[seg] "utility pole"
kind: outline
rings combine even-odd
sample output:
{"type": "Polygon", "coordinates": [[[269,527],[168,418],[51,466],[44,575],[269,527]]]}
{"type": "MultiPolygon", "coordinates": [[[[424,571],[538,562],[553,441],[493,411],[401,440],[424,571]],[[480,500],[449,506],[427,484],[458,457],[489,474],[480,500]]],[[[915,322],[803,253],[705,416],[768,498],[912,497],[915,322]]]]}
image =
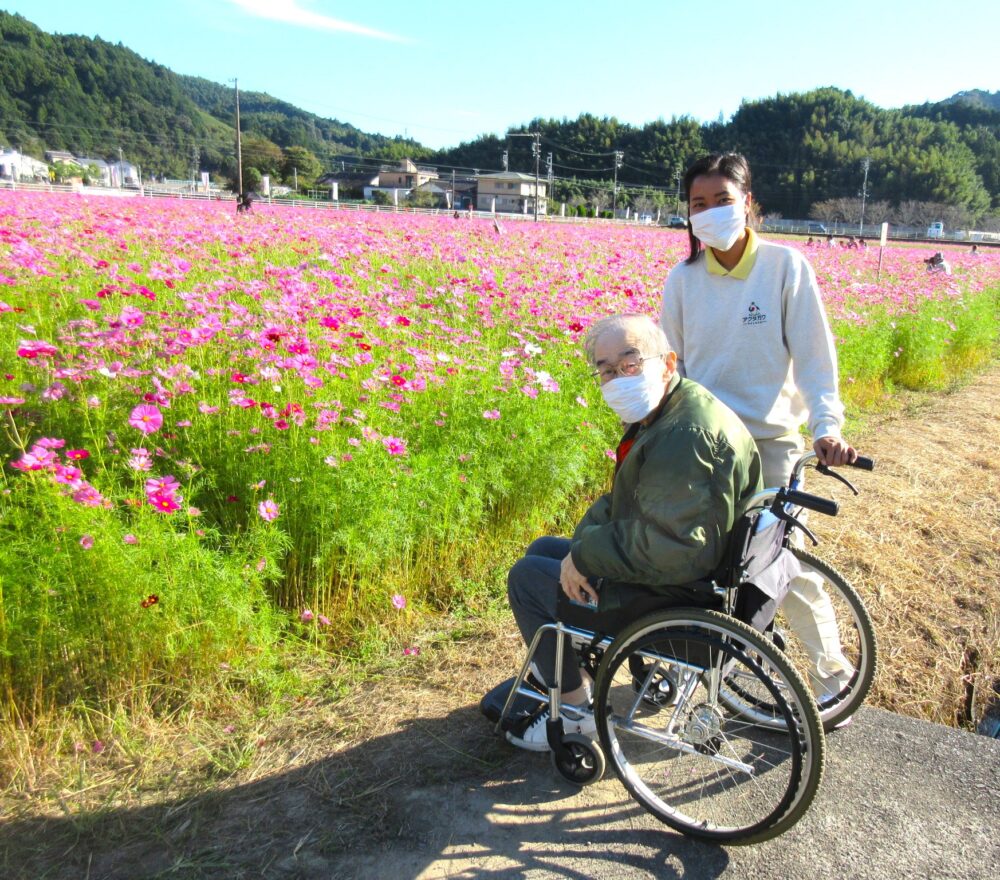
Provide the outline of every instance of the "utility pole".
{"type": "Polygon", "coordinates": [[[538,199],[540,152],[540,132],[524,132],[516,133],[508,132],[507,137],[533,137],[532,152],[535,162],[535,178],[534,207],[534,219],[537,223],[538,217],[538,199]]]}
{"type": "Polygon", "coordinates": [[[616,213],[616,209],[618,188],[617,180],[618,174],[618,170],[622,167],[624,154],[623,151],[614,151],[614,174],[612,219],[614,219],[616,213]]]}
{"type": "Polygon", "coordinates": [[[505,149],[502,154],[502,168],[504,172],[508,171],[508,161],[509,163],[508,155],[508,151],[509,150],[505,149]]]}
{"type": "Polygon", "coordinates": [[[455,202],[455,169],[453,168],[451,172],[451,205],[452,209],[456,209],[455,202]]]}
{"type": "Polygon", "coordinates": [[[681,172],[678,167],[675,171],[674,176],[676,185],[675,206],[675,215],[679,215],[680,192],[681,172]]]}
{"type": "Polygon", "coordinates": [[[535,161],[535,177],[534,198],[533,202],[534,210],[534,221],[537,222],[538,218],[539,186],[540,145],[540,134],[536,132],[534,135],[534,140],[532,146],[532,150],[535,161]]]}
{"type": "Polygon", "coordinates": [[[243,180],[242,167],[241,144],[240,113],[238,79],[233,79],[235,91],[235,108],[236,130],[236,141],[238,180],[239,195],[243,194],[243,180]]]}
{"type": "Polygon", "coordinates": [[[859,236],[863,237],[864,216],[866,199],[868,194],[867,185],[868,176],[870,165],[870,158],[866,157],[863,163],[864,175],[863,186],[861,192],[861,214],[859,228],[859,236]]]}
{"type": "Polygon", "coordinates": [[[124,173],[123,152],[121,147],[119,145],[118,150],[119,155],[118,174],[119,179],[118,184],[119,188],[123,188],[124,184],[124,173]]]}
{"type": "Polygon", "coordinates": [[[546,158],[548,193],[548,197],[550,200],[554,198],[553,185],[554,181],[553,164],[553,154],[549,151],[546,158]]]}

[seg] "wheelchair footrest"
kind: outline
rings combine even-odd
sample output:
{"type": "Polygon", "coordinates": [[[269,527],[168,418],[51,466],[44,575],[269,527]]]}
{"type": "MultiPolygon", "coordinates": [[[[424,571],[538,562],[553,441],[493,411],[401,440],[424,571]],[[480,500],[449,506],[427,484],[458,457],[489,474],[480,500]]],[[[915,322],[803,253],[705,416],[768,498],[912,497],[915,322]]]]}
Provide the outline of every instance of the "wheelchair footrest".
{"type": "MultiPolygon", "coordinates": [[[[480,710],[493,723],[498,721],[511,689],[516,679],[513,677],[499,684],[484,695],[480,702],[480,710]]],[[[515,698],[504,722],[505,729],[538,709],[540,702],[519,694],[515,698]]]]}

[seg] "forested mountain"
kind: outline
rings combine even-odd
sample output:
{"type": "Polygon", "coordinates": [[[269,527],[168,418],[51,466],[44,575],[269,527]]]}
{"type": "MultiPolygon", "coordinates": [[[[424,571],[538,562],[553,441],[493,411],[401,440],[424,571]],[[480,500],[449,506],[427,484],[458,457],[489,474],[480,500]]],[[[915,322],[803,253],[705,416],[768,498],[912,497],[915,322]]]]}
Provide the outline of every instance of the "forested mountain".
{"type": "MultiPolygon", "coordinates": [[[[907,200],[952,205],[972,219],[1000,211],[1000,113],[981,102],[959,100],[899,109],[883,109],[836,88],[825,88],[744,103],[728,122],[701,124],[687,117],[658,120],[639,128],[608,118],[583,115],[575,120],[535,119],[513,131],[541,133],[544,176],[546,154],[551,151],[556,178],[578,178],[556,186],[557,198],[571,198],[594,187],[594,180],[610,181],[614,173],[614,150],[624,152],[618,180],[658,188],[669,204],[678,171],[707,150],[738,150],[747,155],[754,173],[754,192],[764,211],[791,217],[806,217],[812,205],[823,200],[858,197],[864,183],[864,165],[868,161],[867,200],[896,205],[907,200]]],[[[532,172],[531,138],[501,138],[489,135],[435,155],[432,159],[451,165],[496,168],[504,150],[508,150],[510,169],[532,172]]]]}
{"type": "MultiPolygon", "coordinates": [[[[0,144],[14,145],[39,158],[45,149],[60,149],[86,155],[115,157],[120,146],[127,159],[142,166],[144,173],[186,178],[194,167],[233,176],[235,169],[234,144],[234,90],[203,79],[178,75],[158,64],[149,62],[123,46],[85,37],[47,34],[20,16],[0,12],[0,144]]],[[[245,167],[255,167],[265,173],[279,174],[284,159],[283,148],[298,146],[312,152],[323,164],[344,153],[376,154],[387,157],[422,156],[430,152],[413,141],[367,134],[350,125],[315,116],[265,94],[243,91],[240,96],[245,167]]]]}
{"type": "MultiPolygon", "coordinates": [[[[605,209],[615,201],[647,210],[649,205],[673,206],[680,171],[705,150],[740,150],[749,157],[754,171],[754,193],[765,213],[797,218],[858,199],[868,170],[866,195],[870,223],[892,208],[896,221],[906,223],[899,205],[925,204],[939,220],[948,210],[948,226],[987,221],[1000,225],[1000,93],[968,90],[939,103],[884,110],[841,89],[826,88],[743,103],[730,120],[702,123],[682,115],[637,126],[584,113],[575,120],[534,119],[514,131],[541,133],[541,176],[551,153],[557,200],[605,209]],[[617,164],[618,193],[611,193],[617,164]]],[[[127,159],[142,166],[145,175],[190,176],[193,167],[235,176],[233,89],[201,78],[177,75],[122,46],[78,36],[48,35],[23,18],[0,11],[0,144],[14,145],[39,158],[44,149],[68,149],[75,153],[113,157],[121,146],[127,159]]],[[[367,134],[348,124],[324,119],[262,93],[241,92],[241,122],[245,179],[261,172],[287,178],[295,167],[300,183],[350,156],[370,160],[371,166],[407,157],[443,168],[499,170],[506,150],[510,170],[534,172],[530,138],[490,134],[436,153],[413,141],[367,134]]]]}

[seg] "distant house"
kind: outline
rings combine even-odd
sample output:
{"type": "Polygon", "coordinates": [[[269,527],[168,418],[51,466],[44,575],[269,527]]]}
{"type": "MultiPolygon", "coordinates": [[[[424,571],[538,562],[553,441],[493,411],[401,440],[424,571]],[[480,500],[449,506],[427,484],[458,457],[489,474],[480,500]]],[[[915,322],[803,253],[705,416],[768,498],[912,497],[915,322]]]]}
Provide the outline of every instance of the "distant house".
{"type": "Polygon", "coordinates": [[[412,188],[409,194],[411,196],[418,193],[425,193],[433,197],[434,201],[433,207],[446,208],[451,208],[451,194],[450,183],[443,180],[432,180],[412,188]]]}
{"type": "Polygon", "coordinates": [[[330,188],[334,183],[338,184],[338,199],[358,199],[371,198],[365,191],[378,186],[379,182],[379,173],[372,171],[359,171],[348,168],[338,172],[332,172],[325,174],[316,181],[316,188],[330,188]]]}
{"type": "Polygon", "coordinates": [[[384,190],[400,189],[411,190],[431,181],[439,179],[437,169],[424,166],[418,166],[409,159],[405,159],[400,165],[394,168],[384,167],[380,169],[378,187],[384,190]]]}
{"type": "Polygon", "coordinates": [[[48,167],[46,163],[23,154],[19,151],[9,148],[0,147],[0,177],[7,180],[18,181],[48,180],[48,167]]]}
{"type": "Polygon", "coordinates": [[[476,206],[478,210],[508,213],[533,213],[536,196],[538,201],[538,214],[547,214],[546,181],[539,179],[537,196],[535,190],[535,176],[519,172],[508,171],[479,175],[476,206]]]}
{"type": "Polygon", "coordinates": [[[74,163],[83,169],[84,173],[88,175],[91,179],[91,183],[110,187],[112,184],[112,173],[111,166],[105,161],[98,158],[82,156],[78,156],[67,160],[74,163]],[[98,179],[94,179],[94,170],[98,179]]]}
{"type": "Polygon", "coordinates": [[[137,166],[123,160],[112,162],[109,166],[112,186],[139,187],[141,183],[140,175],[137,166]]]}
{"type": "Polygon", "coordinates": [[[50,165],[58,162],[75,163],[76,160],[72,153],[65,151],[48,150],[44,154],[45,159],[50,165]]]}

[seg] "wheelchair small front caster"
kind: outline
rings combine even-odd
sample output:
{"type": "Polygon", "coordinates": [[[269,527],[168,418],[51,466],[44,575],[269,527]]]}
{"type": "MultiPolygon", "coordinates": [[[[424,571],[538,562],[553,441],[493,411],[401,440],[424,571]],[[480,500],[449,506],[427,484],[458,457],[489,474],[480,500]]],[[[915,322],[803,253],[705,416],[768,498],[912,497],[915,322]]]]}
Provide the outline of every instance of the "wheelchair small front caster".
{"type": "Polygon", "coordinates": [[[577,785],[588,785],[601,779],[606,769],[606,759],[603,751],[598,743],[586,736],[578,734],[568,734],[562,738],[562,744],[568,754],[561,758],[554,750],[551,754],[552,766],[566,780],[577,785]]]}

